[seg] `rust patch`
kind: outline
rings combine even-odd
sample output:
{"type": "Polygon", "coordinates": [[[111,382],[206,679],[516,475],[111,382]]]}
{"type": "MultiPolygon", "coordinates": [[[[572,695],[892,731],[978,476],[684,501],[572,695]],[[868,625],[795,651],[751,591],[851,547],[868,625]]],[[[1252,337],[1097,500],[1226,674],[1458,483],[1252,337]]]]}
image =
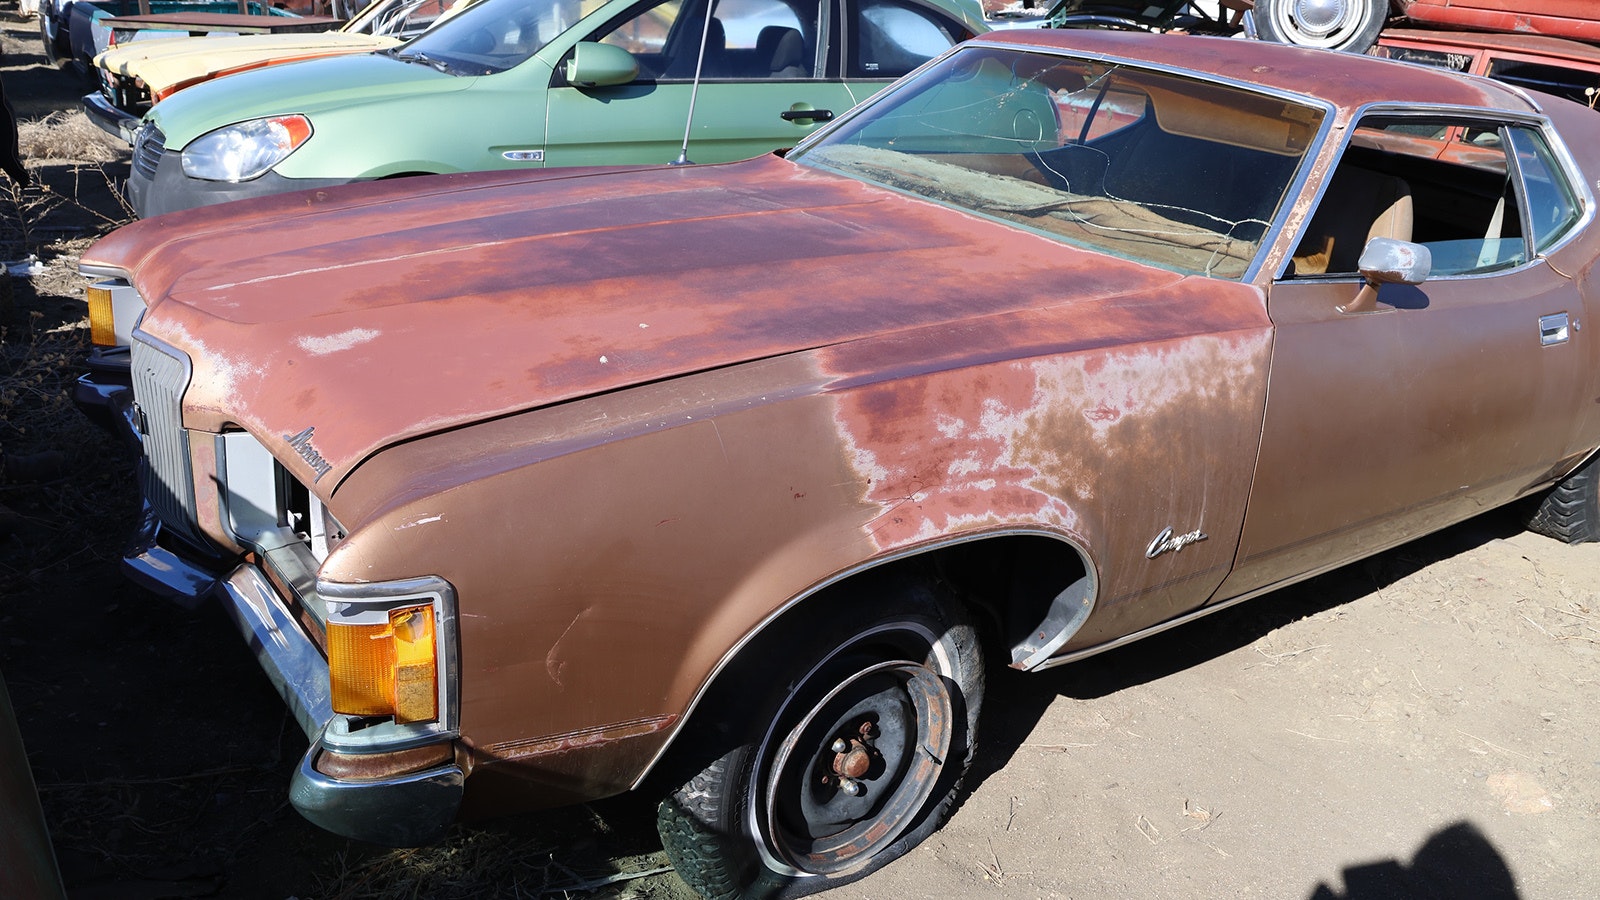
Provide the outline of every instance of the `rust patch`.
{"type": "Polygon", "coordinates": [[[477,748],[481,753],[505,759],[521,759],[590,748],[660,733],[670,728],[680,718],[675,715],[661,715],[575,730],[565,733],[494,743],[477,748]]]}
{"type": "MultiPolygon", "coordinates": [[[[1266,334],[1207,336],[989,366],[978,376],[966,370],[933,374],[912,382],[878,386],[851,394],[839,404],[837,424],[867,491],[866,500],[881,510],[866,528],[877,546],[886,549],[958,531],[1008,523],[1027,523],[1080,531],[1079,510],[1085,502],[1111,503],[1098,487],[1118,457],[1147,458],[1171,451],[1181,460],[1185,435],[1176,426],[1197,410],[1248,410],[1258,405],[1266,334]]],[[[1260,426],[1246,417],[1233,425],[1248,430],[1260,426]]],[[[1206,481],[1202,463],[1190,472],[1199,483],[1206,481]]]]}
{"type": "Polygon", "coordinates": [[[455,744],[447,742],[391,752],[370,754],[343,754],[325,750],[318,755],[315,764],[316,770],[331,777],[346,781],[364,781],[384,779],[426,770],[453,760],[456,755],[455,744]]]}

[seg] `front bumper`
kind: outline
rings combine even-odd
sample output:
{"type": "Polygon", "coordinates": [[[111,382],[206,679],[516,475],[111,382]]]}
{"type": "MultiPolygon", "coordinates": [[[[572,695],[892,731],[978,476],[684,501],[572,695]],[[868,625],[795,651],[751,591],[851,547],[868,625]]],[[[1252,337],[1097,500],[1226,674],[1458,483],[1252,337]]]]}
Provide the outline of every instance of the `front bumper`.
{"type": "Polygon", "coordinates": [[[139,584],[190,607],[211,596],[217,597],[248,643],[257,660],[312,743],[290,785],[290,801],[306,819],[327,830],[350,838],[394,846],[413,846],[437,841],[455,818],[464,794],[465,773],[454,761],[424,769],[356,779],[341,779],[318,770],[316,762],[325,749],[323,735],[333,718],[326,661],[258,565],[248,562],[235,565],[226,575],[219,575],[220,566],[197,560],[176,541],[163,541],[159,517],[146,505],[137,538],[123,560],[126,573],[139,584]]]}
{"type": "Polygon", "coordinates": [[[73,391],[73,402],[90,420],[110,433],[131,450],[140,452],[142,447],[131,379],[128,347],[103,349],[96,347],[86,360],[90,371],[77,379],[73,391]]]}
{"type": "Polygon", "coordinates": [[[81,103],[87,118],[94,124],[112,136],[121,139],[131,146],[136,132],[140,126],[140,118],[116,107],[100,93],[91,93],[82,98],[81,103]]]}
{"type": "Polygon", "coordinates": [[[163,150],[151,175],[144,165],[136,161],[129,174],[126,191],[128,200],[137,215],[142,218],[224,202],[267,196],[300,190],[326,188],[351,183],[357,179],[334,178],[320,179],[290,179],[270,171],[250,181],[235,183],[211,181],[189,177],[183,172],[180,151],[163,150]]]}

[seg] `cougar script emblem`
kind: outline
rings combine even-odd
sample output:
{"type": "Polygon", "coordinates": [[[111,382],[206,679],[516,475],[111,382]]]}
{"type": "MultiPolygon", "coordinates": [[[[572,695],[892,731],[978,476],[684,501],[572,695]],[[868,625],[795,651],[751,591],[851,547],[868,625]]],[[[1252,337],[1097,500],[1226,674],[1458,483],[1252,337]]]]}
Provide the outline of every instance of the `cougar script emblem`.
{"type": "Polygon", "coordinates": [[[1206,535],[1198,529],[1185,534],[1175,535],[1172,527],[1168,526],[1149,544],[1146,553],[1147,559],[1153,559],[1162,554],[1170,551],[1175,552],[1180,551],[1186,546],[1207,539],[1206,535]]]}
{"type": "Polygon", "coordinates": [[[314,430],[314,426],[293,435],[286,435],[282,436],[311,469],[317,473],[314,482],[319,481],[331,468],[331,464],[324,459],[311,443],[314,430]]]}

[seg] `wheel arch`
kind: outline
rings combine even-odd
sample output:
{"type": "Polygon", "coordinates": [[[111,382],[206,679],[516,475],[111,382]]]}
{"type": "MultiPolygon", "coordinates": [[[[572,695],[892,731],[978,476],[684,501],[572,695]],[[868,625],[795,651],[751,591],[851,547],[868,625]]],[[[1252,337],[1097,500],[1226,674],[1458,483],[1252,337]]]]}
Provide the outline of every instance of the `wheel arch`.
{"type": "Polygon", "coordinates": [[[634,780],[634,789],[645,783],[704,718],[716,715],[716,689],[760,672],[763,653],[783,643],[783,636],[801,616],[828,615],[878,585],[910,580],[942,585],[951,601],[963,607],[978,625],[987,656],[1026,671],[1039,667],[1084,626],[1093,610],[1099,582],[1091,556],[1077,537],[1048,529],[1030,528],[963,534],[912,547],[874,559],[828,577],[782,604],[726,651],[702,683],[662,747],[634,780]]]}

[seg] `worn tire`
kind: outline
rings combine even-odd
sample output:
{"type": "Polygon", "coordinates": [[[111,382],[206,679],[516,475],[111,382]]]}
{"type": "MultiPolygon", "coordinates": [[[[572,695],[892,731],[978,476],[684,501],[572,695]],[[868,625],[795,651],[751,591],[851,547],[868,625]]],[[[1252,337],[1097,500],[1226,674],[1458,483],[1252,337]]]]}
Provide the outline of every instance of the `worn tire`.
{"type": "Polygon", "coordinates": [[[1388,16],[1389,0],[1257,0],[1255,11],[1256,25],[1262,39],[1283,43],[1358,53],[1364,53],[1374,45],[1388,16]]]}
{"type": "Polygon", "coordinates": [[[830,608],[806,610],[802,622],[780,623],[780,631],[752,645],[707,699],[717,705],[684,736],[692,748],[677,771],[682,778],[658,807],[658,831],[680,878],[708,900],[797,897],[849,883],[902,855],[935,831],[949,814],[972,755],[984,684],[983,659],[976,631],[964,614],[927,584],[876,578],[872,590],[830,608]]]}
{"type": "Polygon", "coordinates": [[[1600,454],[1588,460],[1535,502],[1529,505],[1525,521],[1528,530],[1572,544],[1600,541],[1600,454]]]}

